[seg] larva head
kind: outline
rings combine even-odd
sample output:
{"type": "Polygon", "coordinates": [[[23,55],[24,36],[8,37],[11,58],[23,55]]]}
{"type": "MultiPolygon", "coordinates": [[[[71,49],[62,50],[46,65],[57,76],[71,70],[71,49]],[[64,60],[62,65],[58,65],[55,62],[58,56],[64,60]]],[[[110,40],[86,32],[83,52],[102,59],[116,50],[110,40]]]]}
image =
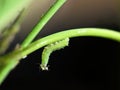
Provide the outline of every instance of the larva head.
{"type": "Polygon", "coordinates": [[[41,64],[40,67],[42,70],[48,70],[48,67],[44,65],[41,64]]]}

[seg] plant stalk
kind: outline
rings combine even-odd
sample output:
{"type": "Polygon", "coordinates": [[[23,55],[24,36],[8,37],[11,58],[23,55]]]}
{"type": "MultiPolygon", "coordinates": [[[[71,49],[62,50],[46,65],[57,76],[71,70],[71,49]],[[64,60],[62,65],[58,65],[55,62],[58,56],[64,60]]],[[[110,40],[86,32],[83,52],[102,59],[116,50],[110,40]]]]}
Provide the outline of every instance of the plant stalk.
{"type": "Polygon", "coordinates": [[[50,7],[52,8],[48,8],[50,9],[43,15],[45,16],[42,16],[42,17],[38,23],[29,34],[22,43],[21,46],[21,47],[25,47],[29,45],[34,39],[42,29],[53,16],[60,8],[66,1],[67,0],[56,0],[56,2],[50,7]]]}
{"type": "Polygon", "coordinates": [[[87,36],[100,37],[110,39],[115,41],[120,42],[120,32],[115,31],[106,29],[92,28],[82,28],[80,29],[76,29],[68,30],[56,33],[42,38],[36,41],[35,41],[29,45],[27,47],[23,48],[22,47],[17,49],[10,53],[4,56],[1,56],[0,59],[0,84],[2,83],[5,78],[14,67],[15,69],[15,67],[19,62],[22,58],[39,49],[45,46],[58,41],[62,40],[66,38],[71,38],[76,37],[87,36]]]}

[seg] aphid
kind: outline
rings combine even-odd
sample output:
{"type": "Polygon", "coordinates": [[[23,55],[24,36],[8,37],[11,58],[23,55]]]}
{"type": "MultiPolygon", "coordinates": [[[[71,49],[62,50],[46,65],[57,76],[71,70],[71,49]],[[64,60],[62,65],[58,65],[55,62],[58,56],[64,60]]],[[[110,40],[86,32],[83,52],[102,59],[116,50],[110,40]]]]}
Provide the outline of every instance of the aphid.
{"type": "Polygon", "coordinates": [[[66,38],[66,39],[58,41],[54,43],[52,43],[45,47],[42,53],[42,61],[40,66],[42,70],[48,70],[47,64],[48,64],[49,57],[52,52],[63,48],[66,46],[68,46],[69,42],[69,38],[66,38]]]}

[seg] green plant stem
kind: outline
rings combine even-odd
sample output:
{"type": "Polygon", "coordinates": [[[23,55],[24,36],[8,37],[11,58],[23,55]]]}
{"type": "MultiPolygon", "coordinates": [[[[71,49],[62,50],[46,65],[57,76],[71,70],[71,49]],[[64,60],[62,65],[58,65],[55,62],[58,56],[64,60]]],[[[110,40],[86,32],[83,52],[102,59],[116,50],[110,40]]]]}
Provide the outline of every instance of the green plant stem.
{"type": "Polygon", "coordinates": [[[21,45],[21,47],[25,47],[29,45],[37,35],[42,29],[46,24],[58,10],[66,1],[67,0],[56,0],[56,1],[53,5],[44,15],[44,17],[43,15],[39,22],[35,27],[36,28],[32,28],[34,29],[32,30],[30,34],[29,32],[29,34],[26,38],[21,45]]]}
{"type": "Polygon", "coordinates": [[[120,42],[120,32],[110,30],[106,29],[92,28],[83,28],[81,29],[76,29],[68,30],[60,32],[47,36],[36,41],[27,46],[28,47],[23,48],[19,48],[8,54],[4,56],[0,57],[0,84],[1,84],[10,71],[19,63],[20,59],[21,59],[26,56],[35,51],[38,49],[39,49],[45,46],[58,41],[62,40],[66,38],[70,38],[82,36],[88,36],[99,37],[106,38],[117,41],[118,42],[120,42]]]}
{"type": "Polygon", "coordinates": [[[33,40],[36,36],[41,30],[45,25],[58,10],[65,2],[67,0],[57,0],[55,4],[47,11],[47,14],[46,12],[44,16],[43,16],[38,24],[28,36],[23,42],[21,45],[21,48],[19,48],[8,54],[4,56],[1,56],[0,59],[0,85],[4,80],[5,78],[14,67],[15,69],[15,66],[19,63],[20,59],[26,56],[27,55],[23,55],[26,54],[21,52],[23,52],[22,48],[24,48],[28,46],[33,40]]]}
{"type": "Polygon", "coordinates": [[[99,37],[106,38],[120,42],[120,32],[110,30],[106,29],[94,28],[80,28],[82,29],[78,29],[68,30],[64,31],[53,34],[40,39],[41,40],[38,40],[30,44],[28,47],[24,48],[23,49],[23,55],[27,55],[42,47],[55,42],[62,40],[66,38],[70,38],[84,36],[88,36],[99,37]]]}
{"type": "Polygon", "coordinates": [[[17,66],[22,56],[20,56],[21,54],[20,55],[17,53],[20,53],[20,50],[15,50],[17,51],[14,51],[4,56],[1,56],[0,59],[0,86],[4,80],[10,72],[10,71],[16,67],[16,64],[17,66]]]}

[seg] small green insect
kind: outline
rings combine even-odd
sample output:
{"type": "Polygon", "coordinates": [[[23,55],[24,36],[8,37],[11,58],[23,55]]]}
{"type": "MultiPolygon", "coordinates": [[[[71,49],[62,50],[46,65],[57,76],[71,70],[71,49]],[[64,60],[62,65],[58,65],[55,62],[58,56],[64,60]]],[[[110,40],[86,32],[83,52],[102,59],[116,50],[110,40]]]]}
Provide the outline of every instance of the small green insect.
{"type": "Polygon", "coordinates": [[[48,64],[49,57],[52,52],[63,48],[66,46],[68,46],[69,42],[69,38],[66,38],[66,39],[58,41],[54,43],[47,45],[44,49],[42,53],[42,61],[40,66],[42,70],[48,70],[47,64],[48,64]]]}

